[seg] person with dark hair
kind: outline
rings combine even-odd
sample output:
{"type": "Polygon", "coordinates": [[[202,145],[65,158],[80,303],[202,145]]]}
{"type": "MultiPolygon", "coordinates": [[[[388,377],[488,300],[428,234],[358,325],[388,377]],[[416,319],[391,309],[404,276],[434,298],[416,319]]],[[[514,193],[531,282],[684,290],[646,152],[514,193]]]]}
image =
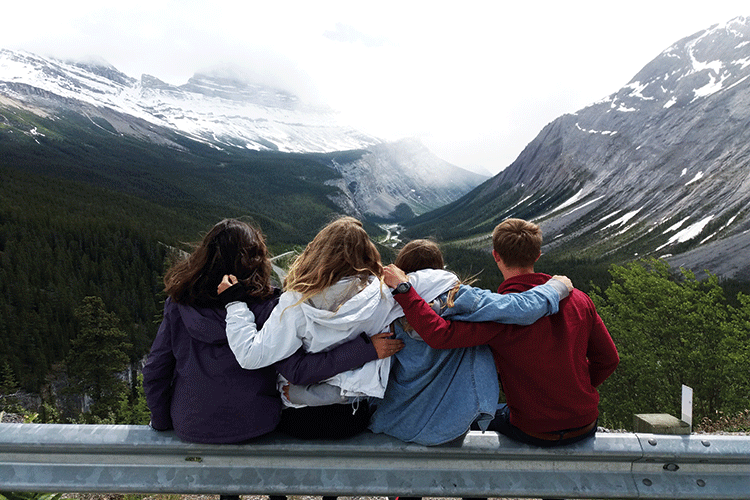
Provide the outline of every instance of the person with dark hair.
{"type": "Polygon", "coordinates": [[[276,386],[277,372],[296,384],[311,384],[379,358],[376,345],[368,339],[356,337],[326,353],[309,354],[300,349],[261,369],[247,371],[239,365],[227,342],[225,304],[229,296],[221,300],[216,291],[224,275],[233,274],[242,284],[231,298],[242,302],[253,312],[259,324],[263,324],[277,303],[280,293],[271,283],[271,263],[263,236],[258,229],[242,221],[227,219],[215,225],[191,254],[169,269],[164,279],[167,297],[162,321],[143,370],[145,395],[151,414],[151,426],[157,430],[174,429],[176,435],[185,441],[207,443],[239,443],[267,433],[277,428],[283,404],[276,386]]]}
{"type": "Polygon", "coordinates": [[[438,244],[434,241],[430,239],[415,239],[406,243],[398,253],[394,264],[408,274],[409,273],[424,269],[444,269],[445,265],[442,252],[438,244]]]}

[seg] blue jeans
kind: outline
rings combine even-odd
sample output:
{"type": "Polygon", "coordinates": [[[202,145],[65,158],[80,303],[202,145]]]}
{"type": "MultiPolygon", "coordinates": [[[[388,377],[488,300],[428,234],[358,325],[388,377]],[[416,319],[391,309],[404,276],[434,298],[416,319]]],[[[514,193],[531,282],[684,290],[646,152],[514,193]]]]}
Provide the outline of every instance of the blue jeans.
{"type": "MultiPolygon", "coordinates": [[[[507,404],[500,404],[494,418],[489,425],[488,430],[492,430],[502,434],[516,441],[540,447],[548,447],[568,445],[578,442],[593,436],[596,432],[597,427],[595,423],[591,430],[583,434],[569,438],[554,440],[541,439],[527,434],[515,426],[510,423],[510,412],[507,404]]],[[[560,430],[561,434],[575,429],[560,430]]],[[[480,429],[473,425],[471,429],[478,430],[480,429]]]]}

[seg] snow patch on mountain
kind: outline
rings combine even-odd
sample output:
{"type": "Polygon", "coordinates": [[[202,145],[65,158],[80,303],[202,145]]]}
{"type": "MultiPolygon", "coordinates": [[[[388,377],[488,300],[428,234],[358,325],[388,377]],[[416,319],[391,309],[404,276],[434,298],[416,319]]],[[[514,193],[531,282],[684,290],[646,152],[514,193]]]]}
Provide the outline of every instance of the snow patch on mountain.
{"type": "Polygon", "coordinates": [[[286,152],[328,152],[363,148],[382,142],[376,138],[339,123],[337,114],[330,109],[305,105],[291,94],[220,74],[197,74],[183,86],[172,86],[146,74],[139,80],[124,75],[111,66],[100,63],[77,63],[39,57],[33,54],[2,49],[0,53],[0,87],[3,93],[21,101],[41,98],[30,95],[29,88],[42,90],[60,99],[84,103],[96,108],[105,108],[141,119],[156,126],[168,128],[193,139],[219,146],[231,146],[257,150],[272,150],[286,152]]]}

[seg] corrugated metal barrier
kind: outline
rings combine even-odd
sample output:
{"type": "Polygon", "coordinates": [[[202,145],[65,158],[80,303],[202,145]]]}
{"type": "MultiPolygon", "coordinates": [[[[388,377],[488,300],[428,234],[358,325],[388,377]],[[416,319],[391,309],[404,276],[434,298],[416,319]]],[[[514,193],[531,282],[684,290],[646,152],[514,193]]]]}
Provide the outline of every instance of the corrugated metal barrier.
{"type": "Polygon", "coordinates": [[[679,436],[623,433],[598,433],[594,439],[566,447],[542,449],[516,443],[494,433],[470,432],[461,443],[433,448],[410,444],[382,435],[364,434],[344,441],[301,441],[274,433],[241,445],[206,445],[182,442],[171,433],[156,432],[145,426],[34,424],[0,424],[0,491],[131,493],[283,494],[296,495],[468,497],[734,499],[750,498],[750,436],[698,435],[679,436]]]}

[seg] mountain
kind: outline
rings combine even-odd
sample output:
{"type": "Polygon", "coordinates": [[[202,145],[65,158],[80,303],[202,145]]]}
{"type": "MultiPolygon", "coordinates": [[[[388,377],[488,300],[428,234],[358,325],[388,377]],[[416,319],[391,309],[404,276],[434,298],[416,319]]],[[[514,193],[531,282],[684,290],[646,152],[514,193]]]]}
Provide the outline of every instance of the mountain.
{"type": "MultiPolygon", "coordinates": [[[[226,69],[195,75],[185,85],[173,86],[147,74],[136,80],[104,62],[67,62],[23,52],[0,50],[0,111],[9,110],[0,119],[0,132],[13,133],[10,116],[21,111],[29,114],[24,126],[14,119],[16,135],[34,138],[72,139],[65,127],[77,121],[77,133],[85,133],[81,121],[114,138],[125,137],[173,150],[195,155],[205,155],[206,147],[230,157],[247,158],[247,152],[311,155],[310,160],[325,165],[339,181],[332,181],[333,191],[329,196],[344,211],[387,218],[401,205],[406,204],[413,213],[422,213],[455,199],[486,179],[444,162],[419,146],[391,145],[338,122],[337,115],[329,109],[306,104],[293,94],[254,83],[235,70],[226,69]],[[446,171],[444,180],[437,181],[423,177],[424,171],[446,171]],[[38,126],[38,118],[48,119],[43,127],[38,126]],[[358,179],[357,187],[352,190],[352,179],[358,179]]],[[[205,162],[214,165],[213,157],[205,162]]]]}
{"type": "Polygon", "coordinates": [[[382,143],[367,147],[364,153],[356,159],[349,158],[341,162],[333,159],[333,166],[341,175],[343,179],[327,182],[339,187],[354,206],[353,211],[378,218],[388,218],[397,207],[407,205],[409,211],[403,215],[423,213],[451,202],[466,193],[486,179],[487,177],[457,167],[437,157],[418,141],[413,139],[406,139],[392,143],[382,143]]]}
{"type": "Polygon", "coordinates": [[[411,233],[434,232],[447,239],[476,236],[487,245],[486,236],[498,222],[508,217],[521,217],[539,222],[545,234],[545,254],[622,262],[644,256],[665,257],[673,266],[682,266],[700,273],[706,269],[724,277],[750,279],[750,261],[745,257],[750,243],[750,31],[750,18],[740,17],[681,39],[650,62],[623,88],[573,114],[563,115],[546,126],[509,167],[458,201],[415,220],[411,233]]]}

